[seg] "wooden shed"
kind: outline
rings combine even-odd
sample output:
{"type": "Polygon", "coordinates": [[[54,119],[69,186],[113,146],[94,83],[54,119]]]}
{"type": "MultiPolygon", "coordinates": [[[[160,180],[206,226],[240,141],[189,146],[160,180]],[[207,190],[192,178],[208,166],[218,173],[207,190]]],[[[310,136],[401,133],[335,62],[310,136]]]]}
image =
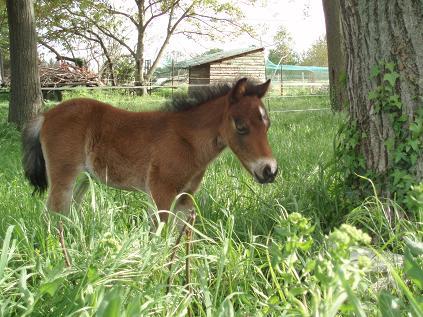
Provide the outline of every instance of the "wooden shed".
{"type": "Polygon", "coordinates": [[[180,68],[189,68],[189,84],[212,84],[220,82],[231,82],[238,78],[245,77],[256,79],[259,81],[265,81],[265,66],[264,47],[251,47],[249,48],[232,50],[228,51],[224,51],[203,56],[186,61],[179,64],[180,68]]]}

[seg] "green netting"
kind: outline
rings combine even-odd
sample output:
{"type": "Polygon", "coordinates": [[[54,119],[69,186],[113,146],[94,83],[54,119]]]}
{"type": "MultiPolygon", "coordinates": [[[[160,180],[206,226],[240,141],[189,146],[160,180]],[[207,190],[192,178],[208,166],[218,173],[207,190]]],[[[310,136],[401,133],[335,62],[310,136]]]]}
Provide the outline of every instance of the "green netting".
{"type": "Polygon", "coordinates": [[[267,78],[271,78],[274,80],[291,81],[314,82],[320,82],[329,80],[328,67],[311,66],[287,65],[277,65],[267,59],[266,64],[266,70],[267,78]]]}

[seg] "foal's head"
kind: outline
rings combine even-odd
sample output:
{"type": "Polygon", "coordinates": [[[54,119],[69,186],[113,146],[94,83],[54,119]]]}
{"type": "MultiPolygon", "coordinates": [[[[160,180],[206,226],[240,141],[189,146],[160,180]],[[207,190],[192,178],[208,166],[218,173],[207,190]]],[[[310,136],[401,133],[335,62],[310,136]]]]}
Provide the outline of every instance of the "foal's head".
{"type": "Polygon", "coordinates": [[[262,183],[269,183],[274,181],[278,171],[277,163],[273,155],[267,139],[267,133],[270,126],[270,120],[261,99],[267,91],[270,84],[270,80],[260,85],[255,85],[247,82],[247,78],[243,78],[236,83],[228,94],[228,103],[221,129],[221,135],[224,141],[231,149],[239,159],[244,166],[254,177],[257,182],[262,183]]]}

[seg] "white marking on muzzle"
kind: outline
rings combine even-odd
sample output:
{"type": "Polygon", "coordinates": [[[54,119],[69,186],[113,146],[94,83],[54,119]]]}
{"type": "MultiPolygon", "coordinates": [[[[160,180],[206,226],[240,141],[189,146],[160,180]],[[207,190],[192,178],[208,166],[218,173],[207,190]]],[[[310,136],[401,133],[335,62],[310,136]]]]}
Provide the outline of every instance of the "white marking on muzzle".
{"type": "Polygon", "coordinates": [[[271,174],[272,174],[276,173],[277,169],[277,163],[275,159],[270,157],[271,158],[261,158],[251,162],[247,164],[248,167],[250,171],[254,176],[258,176],[261,180],[265,178],[263,174],[263,172],[266,166],[269,166],[271,174]]]}

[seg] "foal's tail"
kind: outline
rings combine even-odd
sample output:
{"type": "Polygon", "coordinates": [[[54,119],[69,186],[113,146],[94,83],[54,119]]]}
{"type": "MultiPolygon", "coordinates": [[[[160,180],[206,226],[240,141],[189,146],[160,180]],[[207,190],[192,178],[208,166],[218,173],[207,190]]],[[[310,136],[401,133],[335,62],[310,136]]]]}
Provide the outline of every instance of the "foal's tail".
{"type": "Polygon", "coordinates": [[[22,135],[23,157],[23,167],[25,176],[35,188],[33,194],[38,193],[42,193],[46,190],[48,186],[45,161],[40,141],[40,131],[44,120],[44,116],[40,115],[26,125],[22,135]]]}

